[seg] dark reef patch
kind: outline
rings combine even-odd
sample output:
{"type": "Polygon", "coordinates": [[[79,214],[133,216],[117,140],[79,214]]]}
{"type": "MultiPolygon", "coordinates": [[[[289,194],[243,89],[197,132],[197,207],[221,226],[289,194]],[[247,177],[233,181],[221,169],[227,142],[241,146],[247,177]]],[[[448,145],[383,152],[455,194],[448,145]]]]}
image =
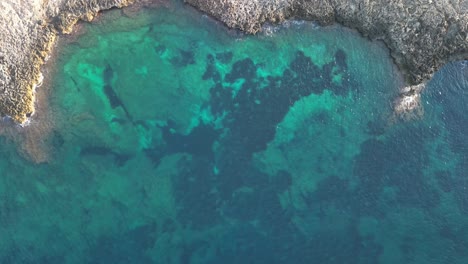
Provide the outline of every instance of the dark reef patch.
{"type": "Polygon", "coordinates": [[[103,86],[104,93],[108,99],[111,107],[114,109],[118,107],[121,107],[125,113],[128,120],[132,120],[132,119],[127,109],[112,87],[112,81],[114,77],[114,71],[108,63],[103,73],[104,87],[103,86]]]}
{"type": "Polygon", "coordinates": [[[213,79],[213,81],[218,82],[221,80],[221,74],[216,70],[215,59],[213,55],[209,54],[207,56],[207,62],[206,69],[202,77],[202,81],[203,80],[213,79]]]}
{"type": "Polygon", "coordinates": [[[418,125],[410,125],[406,129],[402,129],[391,134],[382,139],[370,139],[362,143],[360,153],[355,157],[354,174],[360,184],[352,185],[350,181],[336,176],[329,176],[320,182],[314,192],[304,195],[303,199],[311,210],[317,215],[324,217],[328,207],[338,208],[348,213],[351,217],[372,216],[380,219],[385,216],[384,204],[389,207],[397,204],[405,206],[420,208],[425,211],[438,206],[440,198],[439,190],[431,185],[424,174],[424,169],[428,161],[424,143],[431,139],[431,135],[418,125]],[[386,190],[395,190],[394,195],[385,194],[386,190]],[[404,143],[400,142],[402,138],[406,139],[404,143]],[[401,146],[395,147],[398,143],[401,146]]]}
{"type": "Polygon", "coordinates": [[[391,134],[382,140],[378,140],[372,139],[367,141],[362,145],[360,153],[356,159],[354,174],[359,177],[360,181],[356,191],[366,204],[370,206],[368,212],[378,212],[378,203],[384,187],[396,187],[397,189],[395,200],[386,202],[397,203],[403,205],[422,208],[424,210],[430,210],[438,205],[440,198],[439,191],[431,185],[425,177],[424,170],[428,163],[427,153],[425,150],[425,143],[431,140],[432,136],[426,128],[417,123],[414,123],[391,134]]]}
{"type": "Polygon", "coordinates": [[[156,236],[157,228],[155,224],[150,224],[126,231],[121,231],[122,233],[100,238],[96,246],[90,251],[88,263],[96,264],[101,263],[113,263],[117,264],[134,263],[149,264],[154,262],[151,259],[146,253],[145,251],[151,248],[154,244],[156,240],[156,236]]]}
{"type": "MultiPolygon", "coordinates": [[[[180,208],[179,215],[185,224],[197,228],[203,228],[221,222],[226,218],[244,221],[259,221],[260,226],[270,234],[281,232],[277,226],[291,226],[291,214],[282,208],[278,195],[291,184],[291,176],[285,171],[279,172],[276,176],[271,178],[252,166],[251,159],[253,153],[264,150],[266,146],[275,136],[276,127],[296,101],[313,93],[320,94],[326,89],[345,91],[349,90],[349,84],[345,82],[339,87],[332,83],[332,67],[337,71],[346,71],[345,55],[337,53],[337,60],[340,64],[339,68],[334,67],[335,62],[324,70],[314,64],[311,58],[298,51],[289,66],[281,76],[261,76],[257,74],[259,66],[248,58],[232,62],[232,69],[223,78],[216,65],[217,61],[227,64],[232,58],[231,52],[207,56],[206,69],[202,79],[212,79],[216,84],[210,89],[211,96],[210,103],[206,105],[215,117],[222,119],[223,133],[217,132],[208,125],[201,125],[193,129],[189,135],[180,135],[171,132],[171,122],[163,130],[163,137],[167,146],[165,153],[187,152],[194,155],[184,172],[175,179],[176,198],[180,208]],[[211,145],[216,141],[218,146],[217,152],[213,153],[211,145]]],[[[147,154],[160,157],[157,152],[148,150],[147,154]]]]}
{"type": "Polygon", "coordinates": [[[219,210],[222,201],[220,200],[218,191],[216,189],[217,177],[213,172],[213,163],[205,158],[201,158],[193,157],[192,161],[188,161],[182,169],[182,172],[173,179],[176,200],[179,208],[178,213],[178,217],[185,226],[197,229],[205,228],[210,226],[214,226],[220,222],[221,216],[219,210]]]}
{"type": "Polygon", "coordinates": [[[92,146],[88,147],[85,147],[80,150],[80,155],[81,157],[94,156],[111,156],[114,160],[115,164],[118,166],[123,166],[131,157],[131,155],[118,153],[109,148],[100,146],[92,146]]]}
{"type": "MultiPolygon", "coordinates": [[[[276,128],[296,101],[311,94],[322,94],[327,88],[337,96],[344,95],[354,88],[349,78],[340,83],[333,82],[333,75],[339,74],[346,75],[346,54],[337,52],[335,60],[322,68],[315,65],[311,59],[299,50],[282,76],[259,76],[258,69],[263,66],[248,58],[233,62],[232,70],[223,77],[216,67],[217,59],[222,63],[230,61],[232,55],[208,55],[206,69],[202,79],[212,79],[216,84],[210,89],[211,97],[208,107],[214,116],[222,120],[223,133],[207,133],[210,142],[202,145],[212,145],[215,140],[218,147],[215,153],[187,151],[190,147],[184,143],[195,139],[172,134],[169,128],[164,128],[164,136],[169,152],[185,151],[194,154],[185,171],[175,179],[176,198],[179,205],[178,213],[184,224],[196,228],[204,228],[231,220],[236,220],[231,233],[225,234],[216,251],[216,257],[208,263],[252,263],[251,257],[254,249],[257,263],[303,263],[313,261],[323,263],[374,263],[382,250],[370,237],[359,237],[352,223],[347,226],[344,233],[319,233],[313,239],[301,236],[291,220],[294,212],[283,209],[278,196],[289,187],[292,180],[288,172],[281,171],[273,177],[263,174],[251,164],[252,154],[264,150],[269,142],[275,137],[276,128]],[[249,222],[257,222],[256,227],[250,226],[249,222]],[[342,255],[336,255],[337,245],[342,255]]],[[[361,173],[362,179],[367,179],[370,173],[374,182],[367,182],[363,190],[352,190],[349,181],[331,175],[320,183],[317,191],[304,198],[316,214],[327,212],[329,206],[336,206],[355,218],[364,205],[369,212],[377,209],[377,204],[371,205],[385,183],[379,172],[379,164],[385,164],[383,148],[378,142],[367,150],[364,146],[365,159],[376,156],[367,152],[376,149],[382,152],[374,172],[363,171],[368,167],[363,167],[361,173]],[[370,194],[365,201],[358,195],[370,190],[370,194]]],[[[207,250],[201,245],[188,248],[184,259],[207,250]]],[[[330,120],[325,112],[314,117],[313,121],[320,125],[330,120]]],[[[205,129],[200,127],[193,130],[194,135],[205,129]]]]}
{"type": "Polygon", "coordinates": [[[187,50],[179,49],[179,56],[173,58],[171,61],[176,67],[185,67],[189,65],[194,64],[196,63],[195,58],[195,54],[193,51],[189,50],[187,50]]]}
{"type": "Polygon", "coordinates": [[[188,135],[183,135],[171,131],[173,128],[174,123],[169,120],[167,125],[162,127],[163,137],[164,140],[167,145],[166,154],[179,153],[189,153],[198,157],[205,157],[208,159],[212,160],[214,155],[212,150],[212,146],[214,142],[219,136],[220,132],[216,130],[210,125],[201,124],[192,129],[188,135]]]}

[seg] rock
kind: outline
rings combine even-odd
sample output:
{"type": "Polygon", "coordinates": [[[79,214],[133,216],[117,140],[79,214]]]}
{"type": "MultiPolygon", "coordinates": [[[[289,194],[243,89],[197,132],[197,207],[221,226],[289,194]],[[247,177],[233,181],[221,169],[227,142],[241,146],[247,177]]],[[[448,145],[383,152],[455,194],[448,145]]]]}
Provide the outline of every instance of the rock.
{"type": "Polygon", "coordinates": [[[47,1],[39,0],[18,1],[14,0],[1,0],[0,5],[0,116],[10,116],[17,123],[24,123],[34,111],[35,89],[40,83],[41,79],[40,66],[45,63],[58,34],[71,32],[73,25],[80,20],[91,20],[97,12],[114,7],[122,7],[138,0],[57,0],[51,0],[47,1]]]}
{"type": "MultiPolygon", "coordinates": [[[[254,34],[261,30],[264,22],[277,23],[290,18],[316,21],[323,25],[338,23],[355,29],[372,39],[382,39],[390,50],[395,62],[404,74],[409,85],[417,85],[429,79],[433,73],[450,60],[468,59],[468,0],[462,0],[241,0],[184,0],[188,3],[220,20],[230,27],[254,34]]],[[[40,67],[45,61],[58,34],[71,32],[74,24],[81,20],[91,21],[99,11],[115,7],[121,7],[137,2],[146,4],[160,0],[33,0],[24,1],[0,0],[0,115],[10,117],[18,123],[24,123],[34,111],[35,88],[40,82],[40,67]]]]}
{"type": "Polygon", "coordinates": [[[382,39],[388,47],[395,62],[403,73],[409,85],[417,85],[431,78],[432,74],[449,61],[456,60],[468,59],[468,1],[464,0],[322,0],[184,0],[188,3],[225,23],[228,27],[235,28],[254,34],[261,30],[263,24],[267,22],[277,23],[290,18],[316,21],[324,25],[338,23],[355,29],[371,39],[382,39]]]}

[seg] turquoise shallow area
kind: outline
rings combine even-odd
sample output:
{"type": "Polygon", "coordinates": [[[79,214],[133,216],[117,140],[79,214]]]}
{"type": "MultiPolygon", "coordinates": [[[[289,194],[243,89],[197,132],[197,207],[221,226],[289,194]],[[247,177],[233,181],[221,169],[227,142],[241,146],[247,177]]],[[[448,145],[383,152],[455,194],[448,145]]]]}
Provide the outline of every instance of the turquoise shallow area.
{"type": "Polygon", "coordinates": [[[468,263],[468,174],[468,120],[466,116],[468,95],[468,66],[462,62],[449,64],[435,76],[423,95],[424,116],[407,122],[399,121],[392,116],[391,104],[402,84],[385,48],[380,43],[371,43],[354,32],[338,27],[321,28],[310,23],[290,22],[278,27],[269,27],[266,34],[247,36],[227,29],[188,7],[175,4],[167,7],[143,10],[134,17],[125,16],[118,10],[107,12],[98,23],[85,25],[83,35],[60,49],[52,82],[50,102],[57,123],[47,141],[52,159],[47,163],[34,164],[20,157],[11,143],[0,137],[0,263],[383,263],[468,263]]]}

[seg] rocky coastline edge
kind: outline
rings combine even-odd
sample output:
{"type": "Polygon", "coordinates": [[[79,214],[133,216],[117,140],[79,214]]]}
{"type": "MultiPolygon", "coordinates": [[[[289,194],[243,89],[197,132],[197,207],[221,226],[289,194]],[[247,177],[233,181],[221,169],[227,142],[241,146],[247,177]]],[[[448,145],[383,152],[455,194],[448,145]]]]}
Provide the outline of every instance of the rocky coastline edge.
{"type": "MultiPolygon", "coordinates": [[[[423,88],[422,84],[431,78],[434,72],[450,61],[468,59],[468,1],[463,0],[304,0],[183,0],[187,3],[217,19],[228,26],[252,34],[261,31],[263,23],[278,23],[290,19],[315,21],[322,25],[337,23],[358,30],[365,38],[382,40],[386,44],[395,63],[403,74],[408,86],[401,89],[401,97],[396,102],[396,111],[406,111],[418,106],[419,93],[423,88]]],[[[79,20],[90,21],[101,11],[115,7],[119,8],[133,4],[143,4],[155,1],[147,0],[37,0],[25,1],[18,5],[15,0],[5,0],[0,3],[0,116],[7,116],[18,123],[25,123],[34,112],[35,90],[40,84],[42,78],[40,68],[46,61],[58,35],[72,32],[72,28],[79,20]]]]}

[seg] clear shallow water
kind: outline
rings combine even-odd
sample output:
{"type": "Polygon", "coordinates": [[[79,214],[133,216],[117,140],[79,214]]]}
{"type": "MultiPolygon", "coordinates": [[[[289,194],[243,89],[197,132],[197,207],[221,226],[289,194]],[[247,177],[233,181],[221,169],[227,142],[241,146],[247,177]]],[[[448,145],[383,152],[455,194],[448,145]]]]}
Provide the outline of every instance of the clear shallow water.
{"type": "Polygon", "coordinates": [[[342,28],[319,28],[307,23],[293,23],[274,29],[273,35],[245,36],[229,31],[197,13],[179,6],[142,12],[137,18],[129,19],[114,11],[105,16],[102,24],[86,25],[86,33],[62,49],[57,62],[50,102],[58,123],[49,139],[54,159],[48,164],[35,165],[19,157],[11,144],[4,142],[0,154],[0,238],[0,263],[467,263],[468,224],[467,161],[468,144],[466,111],[468,70],[462,63],[451,63],[436,75],[424,94],[425,117],[409,122],[393,122],[390,106],[400,82],[384,48],[342,28]]]}

